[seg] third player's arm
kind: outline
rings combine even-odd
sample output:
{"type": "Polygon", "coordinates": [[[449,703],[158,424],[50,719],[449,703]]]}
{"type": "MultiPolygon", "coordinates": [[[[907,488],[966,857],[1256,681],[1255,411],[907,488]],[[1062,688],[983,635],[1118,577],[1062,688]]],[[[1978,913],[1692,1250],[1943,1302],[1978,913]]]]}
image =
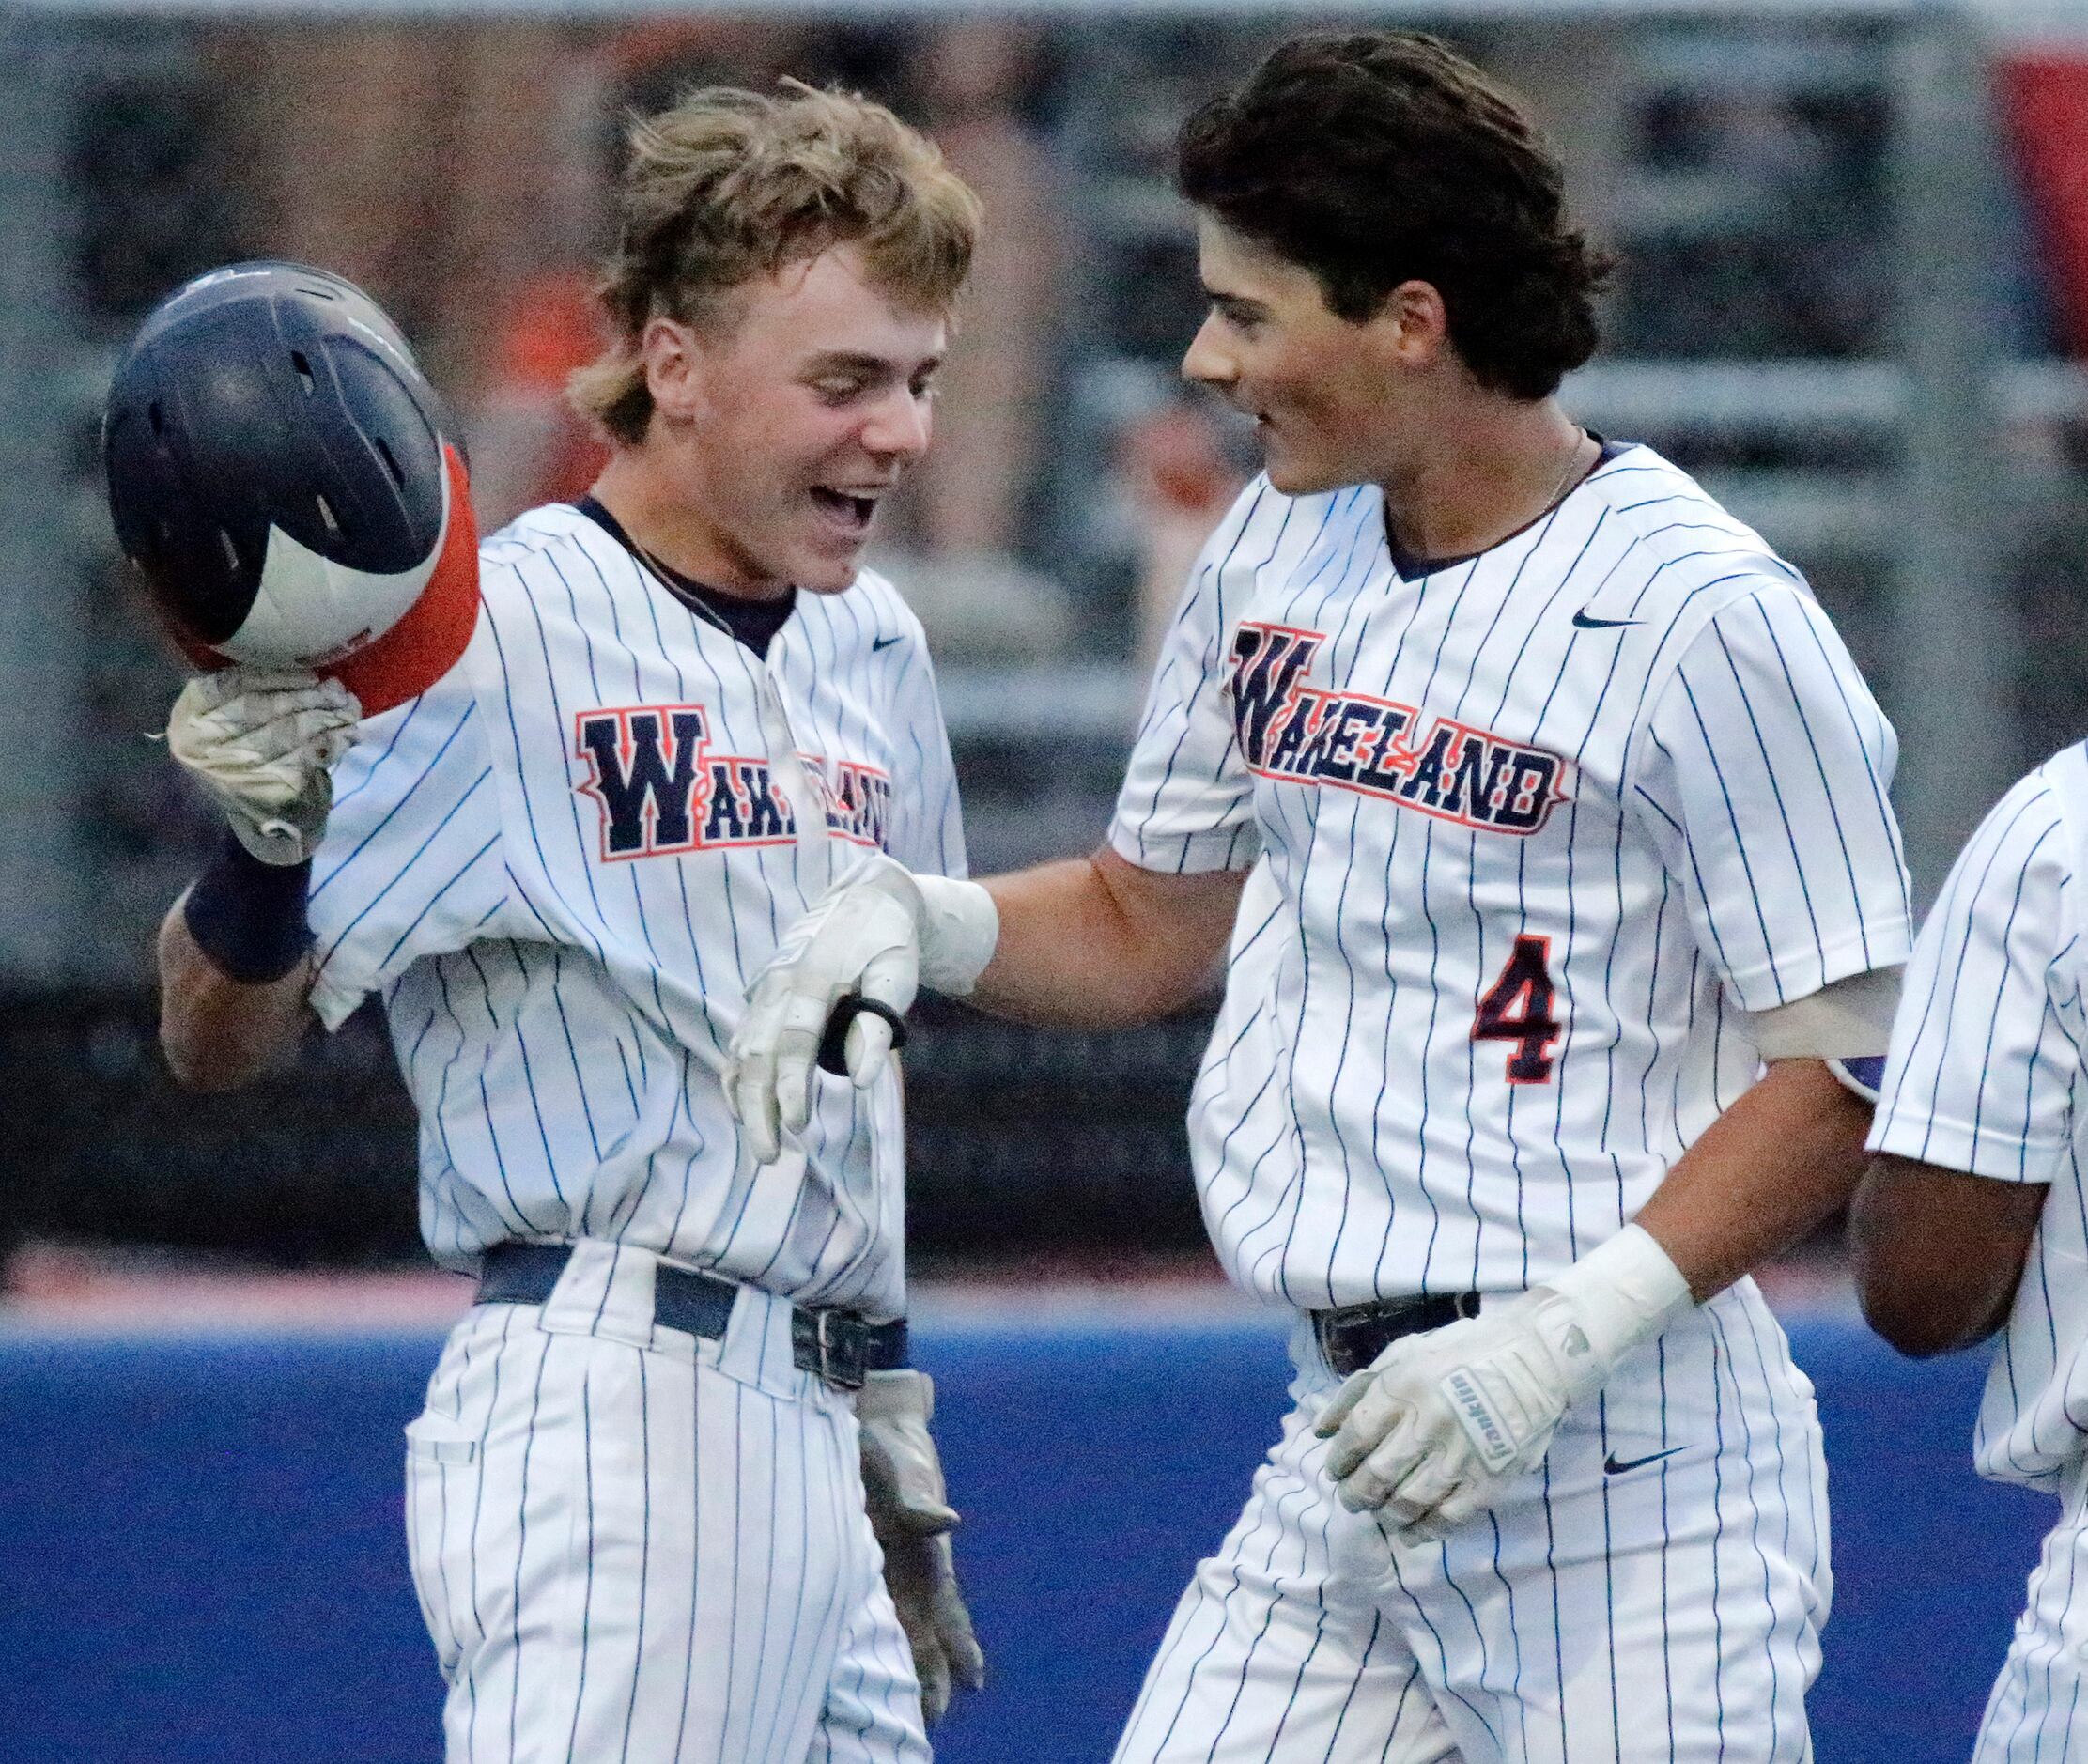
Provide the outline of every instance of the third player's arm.
{"type": "Polygon", "coordinates": [[[161,1041],[170,1068],[183,1087],[198,1091],[233,1090],[288,1060],[301,1038],[312,976],[309,957],[280,979],[254,984],[242,983],[224,973],[197,945],[185,921],[186,892],[167,913],[157,940],[161,987],[161,1041]]]}
{"type": "Polygon", "coordinates": [[[2000,1328],[2008,1316],[2049,1190],[2047,1184],[1995,1181],[1887,1153],[1875,1159],[1857,1190],[1848,1222],[1851,1260],[1864,1315],[1874,1329],[1902,1353],[1920,1357],[1972,1346],[2000,1328]]]}
{"type": "Polygon", "coordinates": [[[2061,754],[2013,787],[1984,821],[1953,867],[1910,961],[1871,1142],[1879,1153],[1855,1194],[1848,1232],[1852,1266],[1866,1319],[1896,1349],[1917,1357],[1973,1345],[2005,1323],[2053,1183],[2066,1181],[2080,1060],[2077,1032],[2064,1018],[2078,987],[2079,873],[2064,797],[2079,774],[2077,755],[2061,754]]]}
{"type": "Polygon", "coordinates": [[[1051,1027],[1092,1029],[1125,1027],[1155,1019],[1191,1002],[1212,983],[1232,926],[1246,874],[1227,871],[1176,874],[1141,869],[1106,848],[1090,857],[1050,863],[986,881],[999,918],[999,935],[992,960],[978,981],[970,1001],[998,1014],[1051,1027]]]}
{"type": "Polygon", "coordinates": [[[1660,1243],[1700,1301],[1724,1289],[1756,1265],[1801,1242],[1847,1203],[1864,1168],[1864,1146],[1871,1107],[1845,1088],[1822,1061],[1809,1058],[1773,1060],[1766,1074],[1693,1143],[1639,1214],[1635,1221],[1660,1243]]]}

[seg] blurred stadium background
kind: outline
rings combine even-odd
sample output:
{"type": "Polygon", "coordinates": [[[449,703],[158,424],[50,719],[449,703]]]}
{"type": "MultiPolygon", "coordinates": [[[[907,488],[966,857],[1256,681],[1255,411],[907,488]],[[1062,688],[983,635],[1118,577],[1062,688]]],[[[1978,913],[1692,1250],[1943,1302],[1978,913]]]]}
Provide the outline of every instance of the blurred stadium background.
{"type": "MultiPolygon", "coordinates": [[[[2088,726],[2088,0],[1463,0],[1291,8],[1213,0],[1078,0],[987,10],[928,0],[774,0],[720,12],[631,0],[0,0],[0,1532],[28,1539],[43,1568],[0,1580],[0,1634],[30,1640],[28,1715],[0,1716],[0,1758],[431,1757],[434,1701],[396,1550],[394,1426],[459,1297],[423,1267],[413,1226],[413,1127],[379,1024],[364,1014],[259,1095],[195,1100],[174,1091],[154,1048],[150,936],[214,830],[152,741],[179,680],[112,550],[95,428],[114,356],[148,306],[187,275],[238,256],[289,255],[349,274],[398,316],[467,426],[483,524],[587,484],[593,445],[561,411],[561,381],[595,347],[587,292],[620,116],[691,84],[797,76],[867,89],[930,129],[987,200],[991,229],[925,466],[878,559],[914,596],[936,645],[980,870],[1089,846],[1101,833],[1143,686],[1143,656],[1201,535],[1252,466],[1241,435],[1178,390],[1174,364],[1199,312],[1190,226],[1167,185],[1173,127],[1192,102],[1301,23],[1361,20],[1436,28],[1529,94],[1563,148],[1585,221],[1622,255],[1601,356],[1569,385],[1576,416],[1676,457],[1806,571],[1864,666],[1904,742],[1898,805],[1924,899],[1984,809],[2023,767],[2088,726]],[[375,1457],[377,1478],[344,1493],[377,1563],[368,1614],[302,1613],[367,1660],[399,1648],[406,1705],[387,1725],[237,1726],[282,1707],[205,1648],[136,1680],[137,1722],[67,1726],[57,1711],[120,1703],[106,1661],[174,1619],[212,1570],[182,1555],[147,1588],[140,1559],[253,1493],[222,1463],[360,1377],[306,1448],[375,1457]],[[77,1487],[133,1520],[90,1551],[55,1489],[84,1456],[107,1473],[77,1487]],[[368,1362],[294,1345],[343,1322],[392,1332],[368,1362]],[[250,1359],[198,1347],[240,1317],[250,1359]],[[95,1615],[118,1573],[129,1618],[95,1615]]],[[[1273,1428],[1281,1369],[1266,1327],[1211,1300],[1179,1119],[1206,1018],[1105,1037],[1043,1036],[936,1007],[910,1054],[912,1235],[966,1434],[951,1454],[997,1522],[1029,1523],[1048,1482],[1005,1428],[1016,1388],[1076,1431],[1107,1365],[1183,1412],[1233,1345],[1273,1428]],[[1075,1294],[1036,1361],[1016,1339],[1044,1278],[1075,1294]]],[[[1827,1245],[1778,1285],[1851,1447],[1836,1462],[1845,1595],[1831,1643],[1822,1757],[1959,1757],[2028,1562],[2036,1510],[1972,1487],[1963,1446],[1977,1366],[1905,1372],[1848,1323],[1827,1245]],[[1931,1648],[1892,1586],[1947,1571],[1953,1602],[1931,1648]],[[1831,1663],[1847,1634],[1873,1636],[1902,1676],[1831,1663]],[[1932,1546],[1961,1522],[1991,1543],[1932,1546]]],[[[1216,1538],[1263,1439],[1221,1438],[1201,1520],[1160,1514],[1098,1679],[1011,1676],[946,1757],[1099,1757],[1187,1561],[1216,1538]]],[[[1065,1594],[1068,1647],[1095,1646],[1072,1578],[989,1523],[973,1547],[1017,1597],[1065,1594]]],[[[331,1561],[341,1510],[288,1457],[260,1462],[302,1556],[331,1561]]],[[[1106,1416],[1126,1489],[1152,1431],[1121,1408],[1106,1416]]],[[[283,1613],[236,1601],[213,1612],[245,1648],[283,1613]]],[[[1117,1513],[1078,1478],[1068,1550],[1117,1513]]],[[[255,1530],[235,1572],[265,1585],[284,1538],[255,1530]]],[[[313,1641],[297,1673],[352,1671],[313,1641]]]]}

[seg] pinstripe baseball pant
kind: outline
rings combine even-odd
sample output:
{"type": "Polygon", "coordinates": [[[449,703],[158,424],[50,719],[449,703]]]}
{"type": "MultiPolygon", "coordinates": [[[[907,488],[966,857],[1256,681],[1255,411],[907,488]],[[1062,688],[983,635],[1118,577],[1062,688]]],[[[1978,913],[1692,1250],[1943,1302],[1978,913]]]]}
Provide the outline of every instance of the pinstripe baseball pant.
{"type": "Polygon", "coordinates": [[[546,1305],[478,1305],[452,1334],[430,1385],[426,1409],[407,1430],[407,1522],[413,1578],[449,1690],[443,1718],[450,1764],[545,1764],[549,1760],[639,1760],[652,1764],[927,1764],[918,1685],[864,1511],[856,1423],[847,1399],[792,1365],[788,1303],[745,1288],[720,1341],[653,1326],[650,1256],[607,1244],[581,1243],[546,1305]]]}
{"type": "Polygon", "coordinates": [[[2038,1565],[2029,1578],[2026,1608],[2018,1620],[2007,1654],[1989,1697],[1973,1753],[1973,1764],[2024,1764],[2068,1756],[2073,1738],[2088,1738],[2088,1712],[2083,1712],[2083,1679],[2088,1676],[2088,1462],[2076,1465],[2063,1493],[2061,1519],[2045,1540],[2038,1565]]]}
{"type": "Polygon", "coordinates": [[[1740,1283],[1627,1359],[1597,1402],[1569,1415],[1542,1467],[1445,1543],[1396,1543],[1377,1519],[1340,1508],[1311,1426],[1338,1385],[1302,1323],[1292,1341],[1294,1405],[1232,1532],[1186,1589],[1115,1756],[1120,1764],[1424,1764],[1453,1756],[1467,1764],[1652,1764],[1653,1759],[1779,1764],[1811,1757],[1802,1699],[1816,1673],[1830,1592],[1824,1469],[1810,1385],[1791,1364],[1785,1337],[1750,1282],[1740,1283]]]}

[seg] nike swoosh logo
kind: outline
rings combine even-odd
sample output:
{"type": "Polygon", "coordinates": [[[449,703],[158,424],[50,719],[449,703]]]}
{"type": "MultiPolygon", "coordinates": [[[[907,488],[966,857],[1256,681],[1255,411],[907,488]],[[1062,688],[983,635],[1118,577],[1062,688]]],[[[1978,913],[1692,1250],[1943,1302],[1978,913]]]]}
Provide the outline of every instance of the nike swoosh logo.
{"type": "Polygon", "coordinates": [[[1604,1470],[1606,1475],[1617,1476],[1675,1455],[1688,1448],[1685,1447],[1677,1447],[1629,1461],[1619,1461],[1613,1452],[1605,1460],[1604,1470]]]}
{"type": "Polygon", "coordinates": [[[1579,629],[1600,629],[1636,626],[1645,621],[1637,619],[1606,619],[1591,617],[1584,611],[1575,611],[1571,618],[1571,624],[1579,629]]]}
{"type": "Polygon", "coordinates": [[[874,639],[871,646],[873,653],[880,651],[902,641],[902,636],[894,635],[874,639]]]}

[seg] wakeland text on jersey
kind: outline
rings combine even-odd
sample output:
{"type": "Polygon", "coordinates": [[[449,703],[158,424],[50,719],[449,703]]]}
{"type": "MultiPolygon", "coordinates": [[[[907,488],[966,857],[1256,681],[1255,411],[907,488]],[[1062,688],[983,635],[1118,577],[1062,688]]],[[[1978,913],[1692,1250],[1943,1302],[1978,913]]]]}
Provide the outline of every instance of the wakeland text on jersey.
{"type": "Polygon", "coordinates": [[[1247,621],[1235,633],[1232,648],[1232,707],[1239,745],[1249,769],[1261,776],[1315,784],[1333,784],[1387,799],[1462,825],[1526,836],[1542,828],[1554,805],[1566,799],[1567,763],[1556,755],[1443,717],[1427,720],[1418,708],[1384,699],[1310,685],[1304,677],[1325,639],[1323,633],[1247,621]]]}
{"type": "MultiPolygon", "coordinates": [[[[708,750],[706,712],[699,704],[600,708],[575,717],[576,753],[589,762],[591,778],[580,787],[600,804],[604,860],[738,845],[788,844],[796,836],[796,821],[788,797],[774,783],[766,757],[714,753],[708,750]]],[[[843,761],[830,770],[819,756],[800,754],[811,787],[823,797],[828,829],[852,843],[884,847],[893,789],[889,777],[867,764],[843,761]]]]}

